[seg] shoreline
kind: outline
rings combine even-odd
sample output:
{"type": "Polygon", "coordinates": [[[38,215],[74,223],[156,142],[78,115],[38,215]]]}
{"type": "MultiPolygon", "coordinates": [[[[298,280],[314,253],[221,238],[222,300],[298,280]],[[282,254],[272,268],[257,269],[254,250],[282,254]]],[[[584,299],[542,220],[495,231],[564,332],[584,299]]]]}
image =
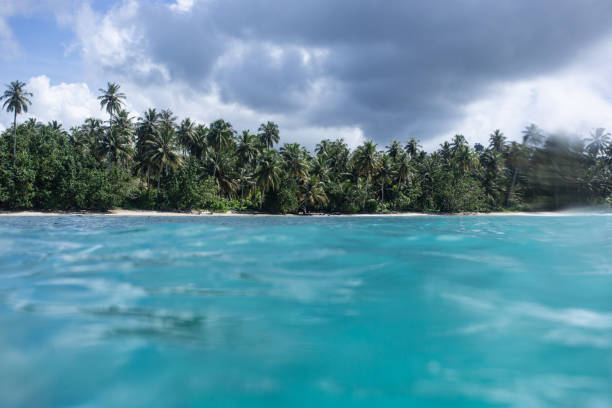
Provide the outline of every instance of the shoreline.
{"type": "Polygon", "coordinates": [[[141,210],[122,210],[119,209],[106,212],[94,211],[0,211],[0,217],[15,217],[28,216],[33,217],[56,216],[79,216],[124,217],[250,217],[345,217],[425,217],[448,216],[531,216],[541,217],[562,216],[583,216],[587,215],[596,216],[612,216],[612,212],[591,212],[587,210],[577,211],[549,211],[527,212],[522,211],[510,212],[473,212],[451,213],[430,213],[410,212],[388,213],[337,214],[319,213],[313,213],[304,215],[296,214],[276,214],[252,212],[236,212],[230,211],[223,213],[216,213],[208,211],[177,212],[165,211],[141,210]]]}

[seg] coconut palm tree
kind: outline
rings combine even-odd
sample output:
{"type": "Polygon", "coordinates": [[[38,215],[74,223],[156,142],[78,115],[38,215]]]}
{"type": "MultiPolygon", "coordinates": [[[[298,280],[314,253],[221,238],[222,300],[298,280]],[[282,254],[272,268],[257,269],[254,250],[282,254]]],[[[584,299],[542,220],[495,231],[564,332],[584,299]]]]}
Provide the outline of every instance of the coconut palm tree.
{"type": "Polygon", "coordinates": [[[278,153],[274,151],[266,151],[261,158],[255,174],[256,178],[256,184],[261,190],[263,196],[269,191],[277,191],[280,185],[282,170],[278,156],[278,153]]]}
{"type": "Polygon", "coordinates": [[[125,101],[123,101],[126,97],[124,93],[119,92],[120,85],[116,83],[107,82],[107,89],[100,88],[99,92],[103,93],[97,98],[100,102],[101,109],[105,109],[109,116],[109,123],[113,118],[114,114],[120,111],[125,101]]]}
{"type": "Polygon", "coordinates": [[[329,176],[330,170],[326,160],[321,155],[317,155],[312,162],[310,169],[310,174],[316,177],[323,182],[329,181],[329,176]]]}
{"type": "Polygon", "coordinates": [[[256,135],[251,134],[248,130],[244,130],[238,138],[238,142],[236,150],[237,156],[238,154],[239,164],[242,166],[250,165],[254,161],[257,156],[258,151],[256,145],[256,135]]]}
{"type": "Polygon", "coordinates": [[[328,198],[325,192],[324,183],[314,176],[306,178],[299,188],[299,207],[303,209],[304,213],[308,213],[308,207],[315,207],[326,204],[328,202],[328,198]]]}
{"type": "Polygon", "coordinates": [[[208,134],[209,130],[206,126],[202,125],[197,125],[194,129],[191,145],[189,151],[190,154],[200,160],[206,159],[205,155],[206,156],[209,151],[208,140],[208,134]]]}
{"type": "Polygon", "coordinates": [[[322,156],[326,158],[329,154],[331,149],[332,149],[332,143],[329,139],[325,139],[323,140],[322,140],[317,144],[315,148],[315,152],[318,156],[322,156]]]}
{"type": "Polygon", "coordinates": [[[519,174],[521,170],[521,163],[527,146],[535,147],[540,146],[543,142],[544,136],[541,130],[534,124],[531,124],[522,131],[523,136],[522,143],[522,148],[515,144],[514,143],[509,154],[509,160],[517,164],[513,168],[513,175],[505,196],[504,205],[507,205],[517,182],[519,174]]]}
{"type": "Polygon", "coordinates": [[[354,167],[358,176],[364,177],[367,180],[371,180],[380,167],[380,156],[376,149],[377,145],[370,141],[365,142],[355,150],[353,159],[354,163],[354,167]]]}
{"type": "Polygon", "coordinates": [[[175,151],[175,136],[174,129],[168,126],[163,126],[155,130],[152,138],[146,142],[147,147],[146,154],[146,159],[151,165],[151,166],[156,168],[158,177],[158,190],[160,186],[160,180],[162,172],[167,175],[168,169],[171,168],[183,167],[183,158],[175,151]]]}
{"type": "Polygon", "coordinates": [[[420,146],[418,143],[418,141],[413,138],[412,137],[405,147],[405,150],[408,155],[410,160],[414,160],[416,159],[418,155],[420,150],[420,146]]]}
{"type": "Polygon", "coordinates": [[[238,186],[236,181],[233,176],[235,165],[235,157],[228,154],[222,154],[218,160],[211,163],[214,173],[214,177],[218,187],[219,197],[222,192],[228,197],[233,198],[238,186]]]}
{"type": "Polygon", "coordinates": [[[153,108],[144,112],[142,117],[138,118],[136,130],[136,152],[138,159],[142,160],[146,152],[147,148],[146,142],[152,138],[155,131],[158,129],[160,116],[158,112],[153,108]]]}
{"type": "Polygon", "coordinates": [[[289,177],[296,179],[299,182],[303,181],[308,175],[309,165],[307,158],[308,154],[306,150],[296,143],[292,143],[290,144],[284,144],[280,151],[284,161],[285,169],[289,177]]]}
{"type": "Polygon", "coordinates": [[[99,152],[97,148],[96,148],[98,141],[102,140],[104,132],[102,121],[94,118],[88,118],[80,128],[77,137],[75,137],[74,143],[78,146],[88,148],[90,153],[94,154],[99,161],[101,158],[98,154],[99,152]]]}
{"type": "Polygon", "coordinates": [[[170,127],[175,128],[176,126],[176,122],[177,118],[172,111],[173,110],[168,109],[164,109],[159,113],[159,118],[161,125],[170,127]]]}
{"type": "Polygon", "coordinates": [[[398,189],[401,190],[403,186],[404,182],[412,179],[414,172],[408,156],[405,152],[399,156],[396,163],[395,172],[398,177],[398,189]]]}
{"type": "Polygon", "coordinates": [[[258,136],[259,136],[261,144],[264,148],[268,148],[271,149],[274,145],[278,143],[280,139],[278,125],[273,122],[268,121],[266,124],[261,124],[258,130],[259,132],[258,136]]]}
{"type": "Polygon", "coordinates": [[[16,157],[16,148],[17,136],[16,125],[17,115],[28,111],[28,108],[31,104],[30,98],[33,94],[25,90],[25,83],[17,80],[10,83],[3,94],[0,98],[0,101],[4,101],[3,108],[8,112],[14,112],[14,121],[13,126],[14,134],[13,157],[16,157]]]}
{"type": "Polygon", "coordinates": [[[68,136],[68,132],[65,131],[62,124],[57,121],[58,120],[52,120],[54,121],[50,121],[47,125],[47,129],[54,132],[57,132],[65,136],[68,136]]]}
{"type": "Polygon", "coordinates": [[[110,164],[127,166],[131,158],[131,144],[126,134],[122,133],[120,129],[115,127],[109,127],[97,143],[98,157],[105,157],[110,164]]]}
{"type": "Polygon", "coordinates": [[[530,146],[538,146],[542,144],[544,140],[544,136],[541,130],[534,124],[531,124],[525,128],[522,132],[523,136],[523,145],[530,146]]]}
{"type": "Polygon", "coordinates": [[[586,148],[589,153],[594,157],[596,157],[601,153],[605,152],[606,148],[610,142],[610,133],[603,128],[597,128],[593,133],[592,131],[590,137],[583,140],[587,143],[586,148]]]}
{"type": "Polygon", "coordinates": [[[214,162],[215,164],[213,172],[213,177],[216,177],[216,170],[222,151],[228,148],[232,143],[235,132],[230,123],[220,119],[211,124],[208,133],[208,145],[214,150],[214,162]]]}
{"type": "Polygon", "coordinates": [[[487,201],[492,205],[497,203],[501,188],[498,181],[503,170],[503,162],[502,155],[497,149],[488,149],[482,154],[481,154],[479,159],[482,169],[483,174],[482,177],[482,183],[484,188],[487,201]]]}
{"type": "MultiPolygon", "coordinates": [[[[367,191],[369,183],[380,167],[380,157],[376,149],[377,145],[370,141],[365,142],[355,150],[353,158],[354,166],[357,176],[365,178],[366,182],[365,187],[367,191]]],[[[363,207],[365,207],[365,199],[364,197],[363,207]]]]}
{"type": "Polygon", "coordinates": [[[498,153],[503,153],[506,147],[505,143],[506,139],[506,138],[502,132],[498,129],[497,129],[490,135],[489,140],[489,149],[490,149],[498,153]]]}
{"type": "Polygon", "coordinates": [[[376,176],[380,183],[381,189],[380,187],[381,197],[381,202],[384,203],[384,190],[385,186],[392,178],[394,174],[393,161],[389,155],[383,154],[380,159],[378,169],[376,176]]]}
{"type": "Polygon", "coordinates": [[[252,190],[254,185],[250,170],[243,166],[238,169],[238,173],[237,182],[240,188],[240,198],[243,199],[245,198],[245,188],[248,195],[252,190]]]}
{"type": "Polygon", "coordinates": [[[184,156],[186,151],[190,151],[194,140],[195,128],[195,124],[189,118],[185,118],[181,123],[178,130],[178,142],[182,147],[184,156]]]}
{"type": "Polygon", "coordinates": [[[386,146],[387,150],[387,153],[393,160],[395,162],[399,155],[404,152],[399,142],[395,140],[388,146],[386,146]]]}

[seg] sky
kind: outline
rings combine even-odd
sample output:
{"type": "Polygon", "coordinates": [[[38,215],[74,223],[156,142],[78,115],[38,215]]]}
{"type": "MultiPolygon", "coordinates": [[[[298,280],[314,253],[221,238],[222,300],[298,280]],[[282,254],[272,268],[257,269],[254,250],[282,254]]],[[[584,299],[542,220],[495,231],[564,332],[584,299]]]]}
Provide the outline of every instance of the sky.
{"type": "MultiPolygon", "coordinates": [[[[30,111],[19,120],[33,116],[42,121],[59,120],[67,128],[80,124],[86,117],[106,117],[96,98],[107,82],[118,82],[127,96],[127,108],[135,118],[148,108],[166,109],[204,124],[223,117],[238,130],[256,130],[260,123],[271,120],[279,124],[282,142],[298,142],[312,149],[321,138],[343,138],[352,147],[371,139],[382,148],[394,139],[405,141],[414,136],[429,151],[459,132],[471,142],[487,144],[489,134],[499,127],[510,140],[520,140],[522,128],[533,123],[549,132],[561,132],[586,137],[596,127],[612,127],[612,6],[611,0],[434,0],[428,1],[330,0],[0,0],[0,78],[3,84],[19,79],[27,83],[27,89],[34,94],[30,111]]],[[[0,114],[0,129],[11,127],[12,117],[5,113],[0,114]]]]}

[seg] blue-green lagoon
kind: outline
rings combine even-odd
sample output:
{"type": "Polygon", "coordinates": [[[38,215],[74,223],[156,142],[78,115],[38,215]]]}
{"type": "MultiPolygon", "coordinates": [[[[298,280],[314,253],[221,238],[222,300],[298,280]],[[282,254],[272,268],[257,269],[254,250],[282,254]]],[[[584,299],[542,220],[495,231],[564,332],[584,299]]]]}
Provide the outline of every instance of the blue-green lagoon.
{"type": "Polygon", "coordinates": [[[58,216],[54,217],[0,217],[0,407],[546,407],[612,407],[612,216],[498,217],[126,217],[58,216]]]}

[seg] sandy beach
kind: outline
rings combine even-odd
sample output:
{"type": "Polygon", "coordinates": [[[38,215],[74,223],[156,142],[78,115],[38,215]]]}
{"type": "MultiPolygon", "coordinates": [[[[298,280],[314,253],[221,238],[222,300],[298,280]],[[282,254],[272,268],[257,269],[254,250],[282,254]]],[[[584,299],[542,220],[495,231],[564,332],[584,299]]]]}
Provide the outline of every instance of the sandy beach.
{"type": "Polygon", "coordinates": [[[562,211],[554,212],[550,211],[544,212],[477,212],[446,214],[410,212],[388,213],[348,214],[337,214],[313,213],[305,215],[297,214],[275,214],[251,212],[236,212],[230,211],[223,213],[216,213],[208,211],[176,212],[141,210],[130,210],[119,209],[106,212],[86,211],[65,211],[67,212],[55,211],[48,212],[40,211],[0,211],[0,216],[10,216],[14,217],[23,216],[95,216],[128,217],[134,216],[147,217],[244,217],[252,216],[259,217],[279,216],[290,217],[407,217],[452,216],[534,216],[538,217],[591,215],[598,216],[612,216],[612,212],[597,212],[585,210],[562,211]]]}

